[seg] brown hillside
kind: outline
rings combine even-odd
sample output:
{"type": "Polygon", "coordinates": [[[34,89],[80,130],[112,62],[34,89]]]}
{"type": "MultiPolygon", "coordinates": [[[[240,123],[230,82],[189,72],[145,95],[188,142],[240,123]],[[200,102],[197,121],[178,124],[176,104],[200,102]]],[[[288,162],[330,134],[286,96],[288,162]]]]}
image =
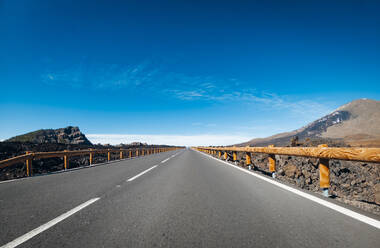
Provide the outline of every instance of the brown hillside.
{"type": "Polygon", "coordinates": [[[265,146],[270,144],[274,144],[277,146],[284,146],[289,145],[291,138],[297,136],[302,143],[306,140],[325,142],[334,144],[355,146],[376,147],[380,147],[380,101],[365,99],[360,99],[351,102],[340,107],[331,113],[311,123],[306,126],[291,132],[280,133],[266,138],[262,138],[254,139],[238,145],[243,146],[249,145],[252,146],[265,146]]]}

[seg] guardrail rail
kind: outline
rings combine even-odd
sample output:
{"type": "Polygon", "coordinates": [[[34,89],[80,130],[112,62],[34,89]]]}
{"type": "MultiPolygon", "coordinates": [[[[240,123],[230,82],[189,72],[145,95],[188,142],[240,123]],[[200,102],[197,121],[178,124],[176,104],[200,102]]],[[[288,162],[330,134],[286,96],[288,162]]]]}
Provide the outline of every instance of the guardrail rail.
{"type": "Polygon", "coordinates": [[[320,188],[322,189],[324,197],[329,195],[328,190],[330,187],[330,178],[329,161],[330,159],[354,161],[380,163],[380,148],[354,148],[328,147],[325,143],[316,147],[275,147],[271,145],[267,147],[193,147],[199,151],[218,156],[218,157],[227,160],[228,156],[227,152],[232,152],[232,160],[237,161],[237,152],[241,152],[245,153],[246,159],[246,164],[251,169],[252,161],[252,153],[261,153],[268,154],[268,168],[274,178],[276,174],[276,164],[275,155],[283,155],[319,158],[319,174],[320,188]]]}
{"type": "Polygon", "coordinates": [[[70,150],[47,152],[31,152],[27,151],[26,154],[14,157],[0,161],[0,169],[10,166],[15,164],[24,162],[26,166],[26,176],[32,176],[32,161],[35,160],[49,158],[58,158],[60,157],[64,159],[64,170],[67,170],[69,167],[69,158],[73,156],[78,156],[89,155],[89,164],[92,165],[96,154],[107,154],[107,162],[111,161],[111,154],[118,153],[120,159],[136,157],[157,153],[165,152],[174,150],[181,149],[180,147],[162,147],[160,148],[130,148],[126,149],[122,148],[118,149],[94,149],[80,150],[68,151],[70,150]]]}

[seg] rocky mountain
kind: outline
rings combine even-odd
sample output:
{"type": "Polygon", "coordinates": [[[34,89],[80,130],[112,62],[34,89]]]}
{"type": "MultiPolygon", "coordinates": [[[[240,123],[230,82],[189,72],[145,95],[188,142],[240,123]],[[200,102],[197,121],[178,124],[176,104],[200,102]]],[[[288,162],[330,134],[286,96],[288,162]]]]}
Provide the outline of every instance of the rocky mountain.
{"type": "Polygon", "coordinates": [[[340,107],[331,113],[299,129],[293,131],[278,134],[265,138],[254,139],[237,146],[265,146],[272,144],[279,146],[286,146],[290,144],[292,139],[292,145],[302,144],[303,145],[315,145],[319,143],[328,143],[337,146],[344,146],[348,145],[353,146],[380,147],[380,101],[365,99],[360,99],[351,102],[340,107]]]}
{"type": "Polygon", "coordinates": [[[54,129],[43,129],[10,138],[5,142],[25,142],[42,144],[43,143],[51,143],[70,144],[89,145],[93,145],[80,130],[78,127],[67,126],[69,127],[54,129]]]}

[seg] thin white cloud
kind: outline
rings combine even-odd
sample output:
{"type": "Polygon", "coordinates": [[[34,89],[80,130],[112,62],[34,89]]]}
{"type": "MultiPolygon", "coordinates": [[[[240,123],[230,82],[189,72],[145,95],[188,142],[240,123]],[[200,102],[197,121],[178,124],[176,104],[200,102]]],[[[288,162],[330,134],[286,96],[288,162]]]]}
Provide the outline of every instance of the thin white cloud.
{"type": "Polygon", "coordinates": [[[250,85],[233,78],[224,79],[211,76],[199,76],[187,75],[182,73],[172,72],[166,69],[161,65],[155,64],[151,61],[146,61],[138,64],[122,65],[115,64],[92,67],[83,63],[77,65],[62,71],[49,71],[41,75],[43,82],[50,85],[55,84],[66,84],[76,88],[87,86],[97,89],[106,89],[113,90],[124,89],[140,91],[148,91],[184,101],[201,101],[219,103],[233,102],[252,106],[258,108],[264,108],[270,110],[282,110],[305,117],[313,118],[317,118],[329,113],[333,110],[324,103],[316,102],[318,101],[299,99],[295,101],[294,97],[280,96],[272,92],[260,92],[246,85],[250,85]]]}
{"type": "Polygon", "coordinates": [[[289,111],[294,114],[301,115],[299,116],[307,117],[312,119],[319,118],[329,113],[333,110],[331,107],[326,105],[326,104],[311,100],[295,100],[289,97],[285,96],[279,96],[273,93],[266,93],[259,96],[249,93],[244,93],[239,99],[247,103],[252,103],[259,104],[262,108],[282,110],[289,111]]]}
{"type": "Polygon", "coordinates": [[[190,125],[194,126],[209,127],[216,127],[217,125],[213,123],[205,123],[199,122],[195,122],[190,125]]]}
{"type": "Polygon", "coordinates": [[[111,89],[109,90],[131,87],[147,86],[156,76],[160,69],[151,66],[149,62],[146,61],[135,65],[122,65],[116,64],[96,65],[98,66],[82,63],[84,62],[60,70],[58,69],[49,69],[44,73],[41,74],[42,81],[49,85],[61,85],[63,84],[75,87],[91,87],[95,89],[111,89]]]}
{"type": "Polygon", "coordinates": [[[241,143],[249,140],[253,137],[248,137],[236,135],[211,135],[207,134],[201,135],[161,135],[119,134],[87,134],[86,136],[92,143],[97,144],[99,143],[104,144],[110,144],[115,145],[123,143],[126,144],[134,142],[141,142],[151,144],[161,144],[183,146],[190,146],[213,145],[229,145],[239,143],[241,143]]]}

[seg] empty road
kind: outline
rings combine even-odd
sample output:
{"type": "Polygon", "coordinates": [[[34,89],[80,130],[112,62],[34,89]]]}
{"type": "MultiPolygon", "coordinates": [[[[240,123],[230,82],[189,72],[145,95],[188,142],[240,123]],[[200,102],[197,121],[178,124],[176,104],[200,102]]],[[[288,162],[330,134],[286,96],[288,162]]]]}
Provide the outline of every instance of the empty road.
{"type": "MultiPolygon", "coordinates": [[[[231,166],[196,151],[185,149],[141,157],[67,172],[0,183],[0,246],[9,247],[179,247],[370,247],[380,247],[380,229],[374,226],[348,216],[231,166]]],[[[374,221],[379,221],[378,217],[366,214],[374,221]]]]}

